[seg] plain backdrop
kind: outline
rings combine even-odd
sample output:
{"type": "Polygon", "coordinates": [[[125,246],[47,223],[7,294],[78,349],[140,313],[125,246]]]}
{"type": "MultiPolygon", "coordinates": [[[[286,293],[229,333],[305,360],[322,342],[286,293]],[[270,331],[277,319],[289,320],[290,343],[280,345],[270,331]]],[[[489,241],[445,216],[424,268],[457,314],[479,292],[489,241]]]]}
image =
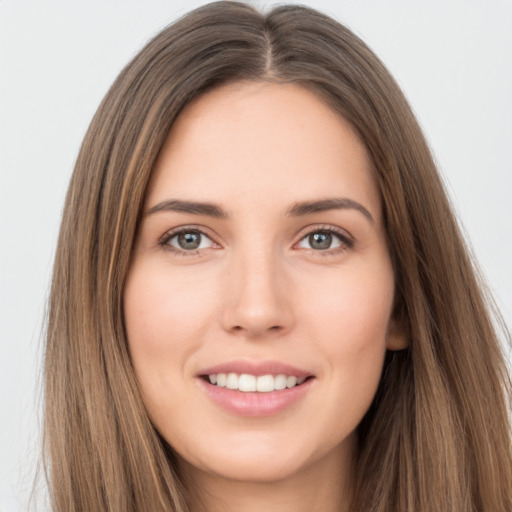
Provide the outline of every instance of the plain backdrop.
{"type": "MultiPolygon", "coordinates": [[[[79,145],[97,105],[122,67],[154,33],[187,11],[206,2],[177,0],[89,0],[85,2],[62,0],[0,0],[0,412],[0,512],[26,511],[39,451],[41,330],[53,256],[64,195],[79,145]]],[[[350,27],[374,49],[398,80],[417,115],[429,141],[459,217],[509,326],[512,322],[512,36],[512,0],[433,0],[427,1],[385,0],[309,0],[304,3],[330,14],[350,27]]],[[[261,1],[252,3],[263,8],[277,2],[261,1]]]]}

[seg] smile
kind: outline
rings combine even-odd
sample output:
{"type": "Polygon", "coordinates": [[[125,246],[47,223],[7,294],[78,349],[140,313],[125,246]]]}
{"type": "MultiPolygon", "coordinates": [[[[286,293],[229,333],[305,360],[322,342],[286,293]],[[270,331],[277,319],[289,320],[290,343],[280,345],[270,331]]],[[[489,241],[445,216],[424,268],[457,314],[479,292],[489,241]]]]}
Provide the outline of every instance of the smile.
{"type": "Polygon", "coordinates": [[[297,405],[308,395],[315,386],[316,376],[309,371],[277,361],[255,362],[244,360],[237,360],[202,369],[197,375],[197,382],[211,402],[225,411],[238,416],[253,417],[265,417],[281,413],[297,405]]]}
{"type": "Polygon", "coordinates": [[[295,387],[300,385],[305,381],[305,377],[299,377],[292,375],[281,374],[275,375],[270,374],[257,376],[245,373],[241,374],[233,373],[218,373],[208,375],[208,379],[210,383],[218,387],[224,387],[233,390],[237,390],[243,392],[255,392],[266,393],[275,391],[279,391],[295,387]]]}

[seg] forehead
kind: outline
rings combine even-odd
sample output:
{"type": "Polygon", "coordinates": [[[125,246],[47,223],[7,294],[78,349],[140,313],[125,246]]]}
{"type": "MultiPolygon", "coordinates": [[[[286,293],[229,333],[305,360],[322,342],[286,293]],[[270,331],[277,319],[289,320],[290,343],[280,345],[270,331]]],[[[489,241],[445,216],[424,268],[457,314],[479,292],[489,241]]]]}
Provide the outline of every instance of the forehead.
{"type": "Polygon", "coordinates": [[[331,109],[312,92],[299,85],[262,82],[241,82],[220,87],[201,96],[186,106],[175,122],[156,162],[147,197],[147,203],[159,202],[170,195],[210,201],[239,200],[257,203],[260,199],[290,201],[300,201],[335,195],[353,195],[353,199],[368,202],[378,217],[379,195],[372,174],[372,166],[364,146],[350,124],[331,109]]]}

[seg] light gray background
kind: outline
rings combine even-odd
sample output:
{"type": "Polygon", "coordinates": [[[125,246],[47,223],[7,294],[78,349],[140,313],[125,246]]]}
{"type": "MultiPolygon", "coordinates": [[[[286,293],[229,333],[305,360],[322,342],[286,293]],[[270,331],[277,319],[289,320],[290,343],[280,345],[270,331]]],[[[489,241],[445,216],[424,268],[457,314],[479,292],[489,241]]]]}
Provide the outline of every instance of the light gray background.
{"type": "MultiPolygon", "coordinates": [[[[96,107],[120,69],[154,33],[181,14],[206,2],[177,0],[89,0],[83,2],[64,0],[0,0],[0,409],[0,512],[16,512],[26,509],[38,453],[40,382],[40,334],[53,254],[64,195],[79,145],[96,107]]],[[[416,112],[430,142],[456,208],[474,250],[507,321],[512,324],[512,50],[512,0],[432,0],[428,1],[382,0],[309,0],[304,3],[329,13],[352,28],[375,50],[399,81],[416,112]]],[[[261,6],[278,3],[261,1],[255,4],[261,6]]]]}

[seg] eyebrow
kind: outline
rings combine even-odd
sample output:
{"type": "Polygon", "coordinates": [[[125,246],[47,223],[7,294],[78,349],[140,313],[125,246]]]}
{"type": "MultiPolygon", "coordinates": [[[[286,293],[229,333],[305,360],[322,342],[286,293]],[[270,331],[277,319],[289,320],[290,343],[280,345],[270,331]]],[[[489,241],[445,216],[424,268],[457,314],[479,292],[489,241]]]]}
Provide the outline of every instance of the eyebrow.
{"type": "Polygon", "coordinates": [[[206,202],[187,201],[181,200],[165,200],[155,205],[145,212],[145,215],[151,215],[160,212],[180,212],[224,219],[228,218],[228,214],[220,207],[214,204],[206,202]]]}
{"type": "MultiPolygon", "coordinates": [[[[286,216],[298,217],[333,210],[353,209],[363,214],[371,223],[376,223],[369,211],[359,203],[353,200],[346,198],[329,198],[319,200],[298,202],[286,211],[286,216]]],[[[205,216],[223,219],[229,218],[228,213],[219,206],[212,203],[172,199],[163,201],[155,205],[145,212],[145,215],[151,215],[160,212],[179,212],[205,216]]]]}
{"type": "Polygon", "coordinates": [[[320,200],[299,202],[294,205],[288,210],[287,215],[297,217],[295,216],[300,216],[332,210],[353,209],[363,214],[372,224],[376,222],[368,210],[361,204],[353,200],[346,198],[328,198],[320,200]]]}

